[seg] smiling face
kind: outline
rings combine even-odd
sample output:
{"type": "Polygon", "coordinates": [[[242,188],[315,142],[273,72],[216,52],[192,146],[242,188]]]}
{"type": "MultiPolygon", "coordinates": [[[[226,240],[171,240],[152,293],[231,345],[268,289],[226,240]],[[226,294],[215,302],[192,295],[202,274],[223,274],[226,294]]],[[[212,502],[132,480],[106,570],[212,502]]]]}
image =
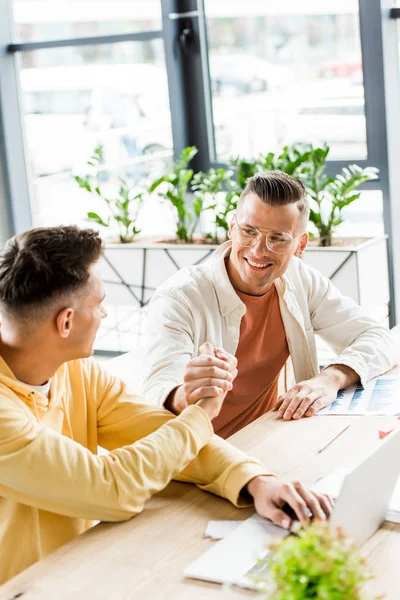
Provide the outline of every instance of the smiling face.
{"type": "Polygon", "coordinates": [[[227,271],[234,288],[243,293],[251,295],[263,295],[269,290],[274,281],[285,273],[293,256],[301,256],[307,246],[308,234],[304,233],[305,225],[296,203],[279,206],[272,206],[262,201],[255,193],[249,193],[241,203],[237,213],[230,225],[229,236],[232,241],[232,249],[227,261],[227,271]],[[276,254],[266,247],[265,231],[282,232],[297,238],[287,252],[283,254],[276,254]],[[237,222],[242,226],[259,228],[263,233],[257,244],[251,247],[243,247],[235,240],[234,229],[237,222]]]}

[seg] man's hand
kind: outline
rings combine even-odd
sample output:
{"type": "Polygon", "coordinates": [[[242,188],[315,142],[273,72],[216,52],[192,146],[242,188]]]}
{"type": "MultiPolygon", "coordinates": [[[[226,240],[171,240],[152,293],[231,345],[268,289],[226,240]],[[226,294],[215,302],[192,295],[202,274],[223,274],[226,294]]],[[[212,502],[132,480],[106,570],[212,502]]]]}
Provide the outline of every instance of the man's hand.
{"type": "MultiPolygon", "coordinates": [[[[232,382],[237,373],[236,367],[234,362],[230,363],[228,354],[221,349],[215,348],[210,343],[205,343],[200,348],[200,358],[216,360],[221,360],[225,365],[229,364],[229,370],[223,370],[223,374],[228,373],[229,379],[218,380],[218,384],[195,389],[192,398],[201,395],[200,400],[194,402],[202,407],[208,415],[211,420],[218,415],[222,407],[223,402],[227,393],[232,387],[232,382]],[[220,387],[222,383],[225,387],[220,387]],[[228,386],[224,385],[227,381],[228,386]]],[[[216,367],[217,373],[219,376],[219,367],[216,367]]],[[[195,368],[194,375],[198,375],[195,368]]],[[[194,386],[198,380],[194,379],[194,386]]],[[[187,377],[188,369],[185,374],[185,378],[187,377]]],[[[186,385],[186,378],[185,380],[184,389],[186,385]]],[[[189,380],[192,386],[193,385],[190,379],[189,380]]],[[[190,385],[189,389],[193,389],[190,385]]],[[[235,358],[231,357],[232,358],[237,362],[235,358]]]]}
{"type": "Polygon", "coordinates": [[[359,381],[359,376],[354,370],[346,366],[338,365],[332,365],[324,370],[317,376],[311,379],[300,382],[287,392],[279,397],[276,407],[278,410],[277,416],[285,420],[298,419],[304,416],[311,417],[322,408],[331,404],[336,398],[338,390],[353,384],[359,381]]]}
{"type": "Polygon", "coordinates": [[[180,413],[188,405],[196,403],[201,399],[208,398],[215,398],[219,401],[223,401],[226,395],[232,388],[232,383],[237,375],[237,359],[221,348],[217,348],[209,343],[205,343],[200,348],[200,355],[192,359],[188,362],[184,376],[184,384],[175,389],[170,395],[164,406],[176,414],[180,413]]]}
{"type": "Polygon", "coordinates": [[[256,511],[262,516],[269,519],[276,524],[286,529],[290,529],[294,519],[289,513],[292,512],[299,521],[304,525],[312,519],[326,520],[330,516],[333,506],[332,500],[328,496],[317,493],[304,486],[299,482],[286,483],[272,476],[257,476],[247,484],[247,490],[253,498],[256,511]],[[283,510],[286,506],[289,510],[283,510]]]}

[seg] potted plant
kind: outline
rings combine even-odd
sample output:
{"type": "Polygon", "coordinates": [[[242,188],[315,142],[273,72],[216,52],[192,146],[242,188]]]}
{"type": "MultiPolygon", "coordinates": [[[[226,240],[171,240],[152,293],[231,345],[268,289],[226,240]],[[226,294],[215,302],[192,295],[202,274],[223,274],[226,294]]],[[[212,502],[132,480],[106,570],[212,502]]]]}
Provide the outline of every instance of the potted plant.
{"type": "Polygon", "coordinates": [[[310,211],[311,239],[303,258],[309,264],[330,278],[343,294],[350,297],[359,304],[365,306],[379,321],[386,321],[389,316],[390,299],[387,248],[387,238],[383,235],[372,238],[364,237],[354,237],[346,238],[333,235],[344,220],[343,211],[360,198],[359,185],[378,178],[378,169],[371,167],[362,168],[354,164],[345,167],[334,177],[327,176],[325,167],[330,147],[315,148],[309,145],[304,148],[309,158],[300,164],[295,174],[305,186],[310,202],[310,211]],[[371,279],[371,264],[380,264],[373,282],[371,279]]]}
{"type": "Polygon", "coordinates": [[[378,169],[371,167],[362,168],[354,164],[344,167],[341,172],[334,177],[330,177],[325,174],[325,165],[330,148],[326,146],[322,148],[314,148],[310,146],[307,160],[302,163],[299,178],[305,186],[312,206],[310,212],[310,220],[314,225],[319,235],[317,244],[323,247],[332,245],[332,235],[343,222],[343,209],[360,198],[360,191],[356,192],[357,188],[364,183],[378,178],[378,169]]]}
{"type": "Polygon", "coordinates": [[[79,186],[102,201],[104,209],[106,207],[106,214],[102,216],[97,212],[89,211],[87,215],[88,220],[98,225],[111,231],[118,231],[118,240],[122,243],[128,243],[133,241],[135,237],[140,231],[136,226],[138,216],[144,193],[132,189],[124,178],[120,177],[117,191],[112,194],[105,190],[100,176],[103,159],[103,147],[99,146],[94,149],[93,154],[88,161],[88,165],[91,170],[90,173],[84,176],[75,176],[75,179],[79,186]]]}
{"type": "Polygon", "coordinates": [[[296,535],[289,536],[271,545],[272,553],[259,565],[262,567],[254,578],[262,594],[269,600],[366,600],[372,597],[366,593],[365,585],[372,577],[357,545],[343,535],[339,529],[334,530],[326,523],[317,522],[307,527],[298,529],[296,535]]]}
{"type": "Polygon", "coordinates": [[[213,232],[205,234],[212,240],[213,243],[218,244],[228,239],[229,223],[229,217],[236,209],[240,191],[237,183],[233,177],[233,170],[220,168],[216,169],[211,168],[208,172],[200,172],[195,174],[193,178],[192,187],[195,197],[199,198],[203,204],[203,212],[207,211],[211,211],[212,215],[212,222],[213,232]]]}
{"type": "Polygon", "coordinates": [[[178,242],[185,243],[192,243],[194,234],[203,208],[203,196],[198,194],[194,198],[191,207],[188,199],[189,185],[195,172],[187,167],[198,151],[195,146],[185,148],[181,153],[178,159],[174,164],[171,172],[160,177],[150,185],[149,192],[152,193],[157,190],[158,196],[170,202],[176,214],[176,237],[178,242]]]}

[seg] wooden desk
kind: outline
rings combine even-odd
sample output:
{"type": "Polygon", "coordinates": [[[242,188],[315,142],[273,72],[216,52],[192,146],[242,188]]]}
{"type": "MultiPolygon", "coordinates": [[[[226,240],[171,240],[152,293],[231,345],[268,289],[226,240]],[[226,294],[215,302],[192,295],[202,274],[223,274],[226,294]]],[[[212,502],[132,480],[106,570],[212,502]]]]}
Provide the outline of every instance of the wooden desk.
{"type": "MultiPolygon", "coordinates": [[[[151,500],[142,514],[125,523],[99,525],[17,576],[0,588],[0,600],[10,600],[21,596],[23,600],[64,600],[77,599],[94,600],[163,599],[167,600],[237,599],[254,596],[252,592],[184,579],[183,568],[214,543],[203,536],[206,525],[209,519],[245,519],[253,513],[250,509],[238,510],[226,501],[205,493],[188,484],[173,483],[151,500]]],[[[287,479],[300,479],[308,484],[339,466],[345,466],[361,457],[379,443],[377,431],[400,423],[395,417],[316,417],[295,422],[279,422],[273,412],[262,417],[231,438],[232,443],[262,460],[278,474],[287,479]],[[316,450],[347,422],[352,426],[324,451],[318,455],[316,450]]],[[[400,556],[400,526],[387,523],[367,543],[364,548],[368,560],[376,575],[376,580],[369,585],[376,592],[384,592],[389,600],[398,600],[398,560],[400,556]]]]}

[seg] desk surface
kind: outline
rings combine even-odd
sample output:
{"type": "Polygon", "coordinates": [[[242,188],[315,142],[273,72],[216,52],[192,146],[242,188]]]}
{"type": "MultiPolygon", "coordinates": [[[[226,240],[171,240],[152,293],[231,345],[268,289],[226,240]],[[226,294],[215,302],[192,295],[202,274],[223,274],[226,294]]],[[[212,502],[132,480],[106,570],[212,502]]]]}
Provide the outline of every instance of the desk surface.
{"type": "MultiPolygon", "coordinates": [[[[205,493],[188,484],[173,482],[162,492],[150,500],[144,512],[127,522],[115,524],[101,524],[58,550],[13,579],[0,588],[0,600],[9,600],[19,597],[28,600],[64,600],[68,599],[125,600],[133,598],[202,600],[215,598],[241,599],[255,594],[234,587],[224,588],[215,584],[184,579],[182,574],[185,566],[215,543],[203,537],[206,525],[210,519],[245,519],[253,512],[249,509],[237,509],[224,500],[205,493]]],[[[300,479],[308,484],[339,466],[345,466],[361,457],[379,443],[377,431],[400,423],[393,417],[348,417],[340,416],[316,417],[293,422],[278,421],[274,412],[262,417],[232,437],[231,443],[262,460],[279,475],[287,479],[300,479]],[[319,455],[316,451],[346,423],[351,423],[351,427],[319,455]]],[[[398,600],[398,558],[400,554],[400,526],[387,523],[366,543],[363,549],[377,578],[368,585],[376,592],[385,593],[388,600],[398,600]]]]}

